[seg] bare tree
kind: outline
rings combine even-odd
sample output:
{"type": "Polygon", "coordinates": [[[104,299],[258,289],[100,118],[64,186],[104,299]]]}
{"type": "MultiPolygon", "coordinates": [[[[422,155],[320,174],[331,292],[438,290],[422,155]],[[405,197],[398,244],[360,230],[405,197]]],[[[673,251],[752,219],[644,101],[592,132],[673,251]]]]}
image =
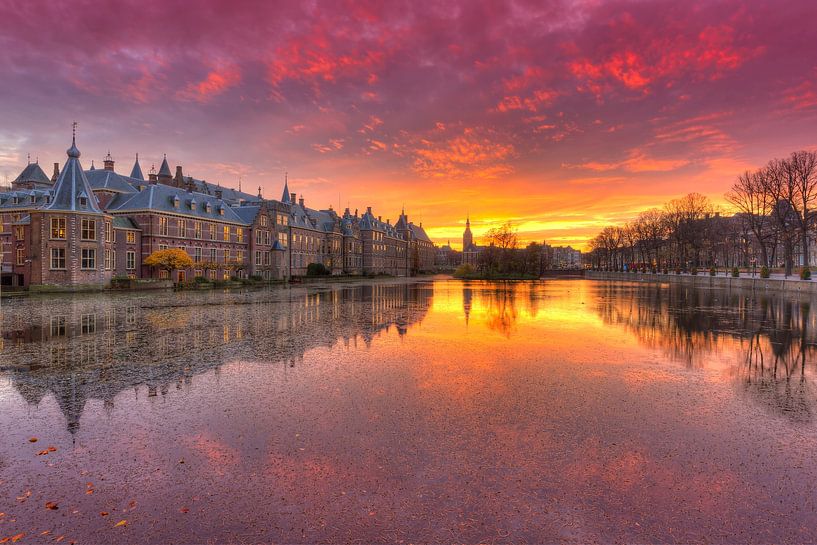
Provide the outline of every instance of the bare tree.
{"type": "Polygon", "coordinates": [[[776,244],[776,230],[772,228],[772,215],[774,204],[767,186],[763,181],[764,173],[760,171],[752,172],[747,171],[740,175],[726,196],[727,201],[731,203],[737,210],[741,217],[741,221],[750,229],[760,249],[762,262],[766,266],[771,266],[769,244],[776,244]]]}
{"type": "Polygon", "coordinates": [[[809,233],[812,221],[812,210],[817,200],[817,152],[811,151],[797,151],[792,154],[788,161],[790,174],[794,177],[794,183],[796,190],[795,198],[792,205],[797,212],[799,222],[804,266],[809,266],[809,233]]]}
{"type": "Polygon", "coordinates": [[[772,202],[772,212],[771,216],[780,235],[780,239],[783,245],[784,257],[785,275],[790,276],[793,271],[794,246],[799,226],[798,214],[792,205],[797,193],[795,180],[788,162],[775,159],[770,161],[768,165],[759,171],[762,175],[762,183],[772,202]]]}

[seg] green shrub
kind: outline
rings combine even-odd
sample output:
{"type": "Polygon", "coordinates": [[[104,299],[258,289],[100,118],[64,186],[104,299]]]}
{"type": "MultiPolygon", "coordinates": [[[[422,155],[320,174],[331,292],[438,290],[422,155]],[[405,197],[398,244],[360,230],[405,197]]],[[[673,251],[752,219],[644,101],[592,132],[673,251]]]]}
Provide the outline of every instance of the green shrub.
{"type": "Polygon", "coordinates": [[[731,274],[732,277],[737,278],[741,275],[740,274],[738,267],[733,267],[731,274]]]}
{"type": "Polygon", "coordinates": [[[716,276],[717,272],[715,268],[716,267],[710,267],[709,271],[709,275],[712,276],[716,276]]]}
{"type": "Polygon", "coordinates": [[[760,277],[764,279],[768,279],[770,276],[770,271],[768,267],[767,266],[763,266],[760,270],[760,277]]]}
{"type": "Polygon", "coordinates": [[[802,268],[800,272],[800,276],[801,280],[810,280],[811,278],[811,273],[810,268],[807,266],[802,268]]]}
{"type": "Polygon", "coordinates": [[[307,267],[307,276],[326,276],[330,274],[330,270],[325,266],[321,263],[310,263],[307,267]]]}
{"type": "Polygon", "coordinates": [[[692,267],[690,270],[690,274],[692,275],[696,275],[698,274],[698,270],[697,267],[692,267]]]}
{"type": "Polygon", "coordinates": [[[463,278],[470,276],[474,274],[474,267],[468,263],[464,263],[457,267],[454,273],[454,277],[463,278]]]}
{"type": "Polygon", "coordinates": [[[201,284],[208,283],[208,281],[205,277],[201,276],[196,276],[195,278],[194,276],[193,282],[197,284],[201,284]]]}

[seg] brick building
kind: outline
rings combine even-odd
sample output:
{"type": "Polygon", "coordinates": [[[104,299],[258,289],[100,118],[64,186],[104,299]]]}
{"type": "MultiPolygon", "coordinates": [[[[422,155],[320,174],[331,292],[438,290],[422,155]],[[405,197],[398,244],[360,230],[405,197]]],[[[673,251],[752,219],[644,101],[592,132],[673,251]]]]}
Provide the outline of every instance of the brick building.
{"type": "Polygon", "coordinates": [[[157,173],[152,168],[146,181],[137,157],[129,176],[117,173],[110,153],[103,159],[104,169],[82,170],[79,151],[73,141],[63,170],[56,163],[50,179],[36,162],[28,165],[14,181],[10,190],[0,193],[0,260],[3,286],[51,285],[77,287],[104,287],[113,277],[168,278],[180,283],[200,276],[212,279],[253,276],[268,279],[283,279],[306,274],[310,263],[321,263],[333,274],[382,274],[405,276],[433,270],[437,251],[421,225],[409,222],[404,210],[395,224],[374,215],[370,206],[362,216],[347,209],[341,217],[334,209],[307,208],[304,197],[290,192],[286,179],[281,200],[263,198],[260,186],[257,196],[185,175],[180,165],[173,175],[165,156],[157,173]],[[190,269],[167,272],[143,265],[146,258],[155,251],[170,248],[184,249],[195,263],[190,269]]]}

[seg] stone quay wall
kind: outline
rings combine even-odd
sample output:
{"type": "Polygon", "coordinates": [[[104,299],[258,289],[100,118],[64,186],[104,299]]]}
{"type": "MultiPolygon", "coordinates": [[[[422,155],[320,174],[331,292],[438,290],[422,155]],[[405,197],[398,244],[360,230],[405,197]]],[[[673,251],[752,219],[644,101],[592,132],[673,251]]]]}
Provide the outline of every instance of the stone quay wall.
{"type": "Polygon", "coordinates": [[[672,283],[703,288],[732,289],[746,289],[756,291],[779,292],[793,293],[817,297],[817,280],[801,280],[795,277],[786,279],[778,278],[763,279],[758,276],[753,277],[744,275],[736,278],[729,276],[710,276],[706,271],[702,274],[695,275],[683,274],[663,274],[595,271],[587,270],[584,277],[589,279],[646,282],[665,283],[672,283]]]}

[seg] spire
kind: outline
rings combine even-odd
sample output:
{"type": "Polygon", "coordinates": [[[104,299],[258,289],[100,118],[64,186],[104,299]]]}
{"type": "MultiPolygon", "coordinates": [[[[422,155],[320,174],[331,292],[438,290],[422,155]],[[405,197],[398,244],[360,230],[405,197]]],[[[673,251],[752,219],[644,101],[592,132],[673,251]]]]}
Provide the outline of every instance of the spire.
{"type": "Polygon", "coordinates": [[[161,163],[158,175],[161,179],[162,177],[173,178],[166,158],[166,154],[164,154],[162,163],[161,163]]]}
{"type": "Polygon", "coordinates": [[[94,170],[95,170],[94,162],[92,159],[91,165],[89,170],[93,171],[94,170]]]}
{"type": "Polygon", "coordinates": [[[140,167],[138,153],[136,153],[136,159],[130,175],[130,177],[136,179],[144,181],[144,176],[140,167]]]}
{"type": "Polygon", "coordinates": [[[258,187],[258,195],[259,199],[262,198],[262,189],[260,185],[258,187]]]}
{"type": "Polygon", "coordinates": [[[286,172],[285,173],[285,185],[283,190],[283,194],[281,200],[282,203],[288,204],[292,204],[290,197],[290,194],[288,186],[288,176],[286,172]]]}
{"type": "Polygon", "coordinates": [[[66,151],[68,158],[54,186],[54,194],[52,200],[45,208],[49,210],[82,211],[102,213],[97,201],[79,162],[80,152],[76,146],[75,138],[76,128],[76,123],[74,123],[74,134],[71,147],[66,151]]]}

